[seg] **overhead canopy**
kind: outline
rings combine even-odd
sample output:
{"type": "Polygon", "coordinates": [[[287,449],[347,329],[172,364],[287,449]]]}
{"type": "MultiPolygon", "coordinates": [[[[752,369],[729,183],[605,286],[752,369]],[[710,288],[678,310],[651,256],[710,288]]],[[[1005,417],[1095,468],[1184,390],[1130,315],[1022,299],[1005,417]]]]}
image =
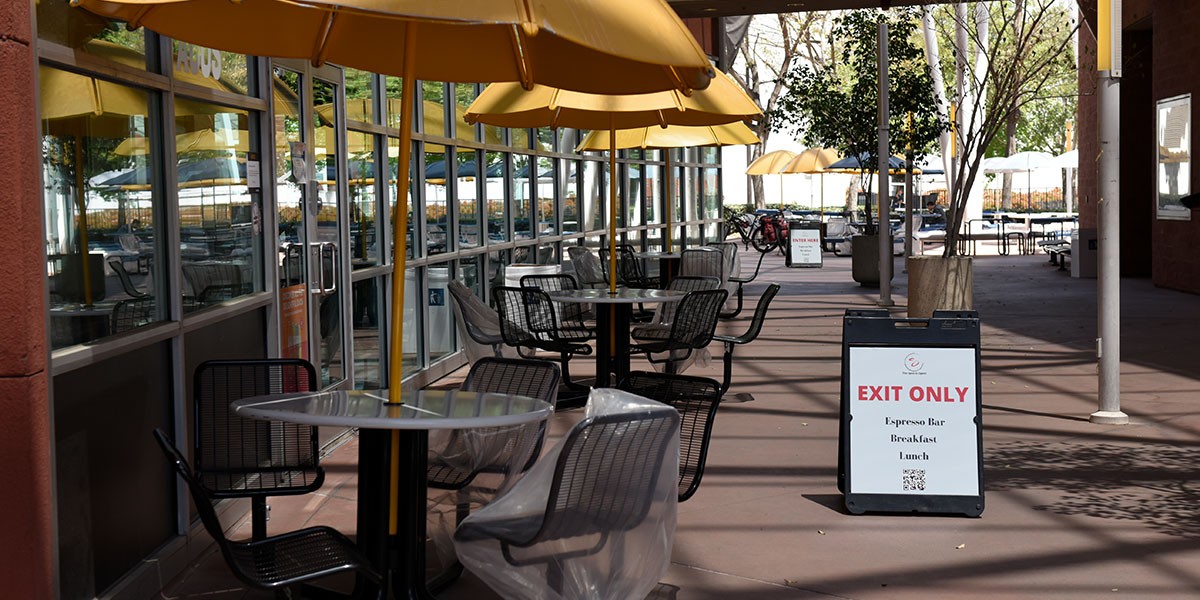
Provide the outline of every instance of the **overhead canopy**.
{"type": "Polygon", "coordinates": [[[718,72],[709,88],[687,96],[675,90],[644,94],[595,94],[578,92],[538,85],[527,91],[514,83],[496,83],[488,86],[466,111],[467,122],[480,122],[509,128],[566,127],[594,130],[615,128],[622,129],[668,124],[697,126],[719,124],[754,118],[761,114],[761,110],[735,82],[723,73],[718,72]]]}
{"type": "MultiPolygon", "coordinates": [[[[827,168],[825,172],[858,173],[877,170],[878,166],[875,161],[869,159],[869,155],[864,153],[857,156],[846,157],[834,163],[827,168]]],[[[903,174],[907,172],[907,165],[904,160],[893,155],[889,160],[889,174],[903,174]]],[[[922,172],[919,168],[914,167],[912,171],[915,175],[922,172]]]]}
{"type": "Polygon", "coordinates": [[[782,167],[780,173],[797,174],[812,174],[825,172],[828,167],[841,158],[836,150],[825,148],[809,148],[802,152],[782,167]]]}
{"type": "Polygon", "coordinates": [[[751,175],[782,174],[784,169],[797,155],[791,151],[783,150],[776,150],[762,155],[750,163],[747,167],[745,173],[751,175]]]}
{"type": "Polygon", "coordinates": [[[717,17],[761,14],[790,13],[802,11],[811,12],[869,8],[886,8],[895,6],[920,5],[939,3],[948,3],[952,0],[753,0],[667,0],[681,17],[717,17]]]}
{"type": "Polygon", "coordinates": [[[237,2],[226,0],[72,0],[72,4],[137,27],[143,26],[170,37],[232,52],[334,63],[385,74],[403,75],[401,55],[410,26],[414,34],[416,60],[409,76],[418,80],[480,82],[519,81],[598,93],[643,93],[667,89],[704,89],[713,73],[709,60],[677,15],[661,0],[560,1],[551,3],[507,2],[492,0],[307,0],[253,0],[237,2]],[[288,35],[267,35],[263,32],[284,32],[288,35]]]}
{"type": "MultiPolygon", "coordinates": [[[[740,121],[723,125],[705,126],[682,126],[670,125],[666,127],[652,126],[633,129],[624,129],[616,131],[616,145],[617,149],[642,148],[672,148],[706,146],[741,145],[758,143],[759,139],[750,128],[740,121]]],[[[606,130],[593,130],[576,146],[576,151],[603,151],[610,149],[610,132],[606,130]]]]}

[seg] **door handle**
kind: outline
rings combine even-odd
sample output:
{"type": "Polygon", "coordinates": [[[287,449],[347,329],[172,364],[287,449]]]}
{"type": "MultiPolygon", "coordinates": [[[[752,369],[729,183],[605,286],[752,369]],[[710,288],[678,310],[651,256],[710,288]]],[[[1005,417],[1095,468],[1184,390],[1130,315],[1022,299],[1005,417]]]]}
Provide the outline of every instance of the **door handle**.
{"type": "Polygon", "coordinates": [[[321,295],[325,294],[324,270],[323,259],[324,243],[318,242],[310,242],[308,245],[308,257],[316,264],[316,286],[309,285],[310,294],[321,295]]]}
{"type": "Polygon", "coordinates": [[[332,242],[321,242],[321,279],[320,283],[324,294],[332,294],[337,292],[337,283],[340,273],[340,267],[338,259],[338,245],[332,242]],[[331,266],[330,271],[331,280],[327,288],[324,279],[324,257],[327,249],[329,251],[330,263],[331,266]]]}

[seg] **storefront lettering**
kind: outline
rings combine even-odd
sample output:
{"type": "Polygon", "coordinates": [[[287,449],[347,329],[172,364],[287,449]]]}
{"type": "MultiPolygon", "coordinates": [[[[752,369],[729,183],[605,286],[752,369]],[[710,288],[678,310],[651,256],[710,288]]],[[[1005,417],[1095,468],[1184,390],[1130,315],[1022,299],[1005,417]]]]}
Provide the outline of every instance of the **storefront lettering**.
{"type": "Polygon", "coordinates": [[[220,80],[222,73],[223,63],[222,53],[218,50],[201,47],[181,42],[175,42],[175,71],[187,72],[216,80],[220,80]]]}

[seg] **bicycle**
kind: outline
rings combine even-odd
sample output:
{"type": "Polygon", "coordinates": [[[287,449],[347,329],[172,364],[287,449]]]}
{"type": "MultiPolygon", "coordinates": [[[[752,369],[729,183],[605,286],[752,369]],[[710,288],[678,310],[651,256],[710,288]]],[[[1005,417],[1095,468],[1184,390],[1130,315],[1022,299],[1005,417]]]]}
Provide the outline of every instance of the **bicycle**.
{"type": "Polygon", "coordinates": [[[749,248],[751,242],[751,238],[758,225],[757,220],[754,215],[747,213],[741,213],[728,218],[726,225],[727,236],[730,230],[738,234],[745,248],[749,248]]]}
{"type": "Polygon", "coordinates": [[[786,218],[779,212],[759,214],[755,228],[751,231],[750,242],[755,249],[764,254],[778,248],[783,248],[788,238],[788,224],[786,218]]]}

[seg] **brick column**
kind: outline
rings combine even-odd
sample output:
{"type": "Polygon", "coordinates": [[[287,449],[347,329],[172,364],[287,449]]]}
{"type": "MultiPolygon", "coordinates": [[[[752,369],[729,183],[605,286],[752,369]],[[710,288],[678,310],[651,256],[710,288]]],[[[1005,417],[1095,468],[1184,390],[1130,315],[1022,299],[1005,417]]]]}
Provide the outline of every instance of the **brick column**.
{"type": "Polygon", "coordinates": [[[52,464],[45,322],[46,305],[39,139],[36,108],[34,37],[31,27],[32,0],[0,1],[0,97],[0,199],[0,403],[0,487],[0,541],[0,577],[6,598],[52,598],[54,593],[53,536],[51,493],[52,464]]]}

